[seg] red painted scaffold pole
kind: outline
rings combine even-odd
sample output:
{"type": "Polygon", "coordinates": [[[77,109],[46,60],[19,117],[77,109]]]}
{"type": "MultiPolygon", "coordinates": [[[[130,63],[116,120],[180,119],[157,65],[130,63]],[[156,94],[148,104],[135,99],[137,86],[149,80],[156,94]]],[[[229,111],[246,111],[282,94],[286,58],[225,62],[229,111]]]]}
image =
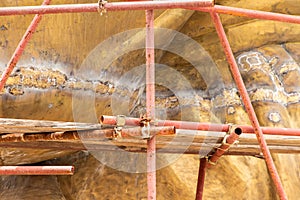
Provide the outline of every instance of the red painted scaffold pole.
{"type": "MultiPolygon", "coordinates": [[[[31,38],[37,27],[42,17],[42,15],[40,14],[36,14],[31,23],[27,29],[21,40],[18,45],[9,62],[8,61],[7,67],[3,73],[1,77],[0,86],[0,91],[2,91],[6,83],[6,82],[13,70],[20,58],[27,44],[31,38]]],[[[46,5],[50,4],[50,1],[52,0],[44,0],[43,4],[39,7],[43,8],[46,5]]]]}
{"type": "Polygon", "coordinates": [[[219,16],[216,11],[213,10],[210,14],[215,25],[215,27],[225,52],[226,57],[230,66],[231,71],[238,88],[245,107],[250,120],[253,127],[262,152],[265,158],[266,163],[270,174],[275,185],[280,199],[287,199],[287,197],[284,190],[278,173],[274,163],[266,142],[264,138],[262,130],[260,126],[249,96],[240,73],[236,62],[229,43],[219,16]]]}
{"type": "MultiPolygon", "coordinates": [[[[155,119],[155,68],[154,45],[154,10],[145,10],[146,20],[146,112],[147,118],[151,119],[155,119]]],[[[147,176],[148,196],[148,200],[156,200],[156,139],[155,135],[147,139],[147,176]]]]}
{"type": "Polygon", "coordinates": [[[0,166],[0,175],[73,175],[74,171],[74,167],[72,166],[0,166]]]}
{"type": "MultiPolygon", "coordinates": [[[[228,124],[217,124],[201,122],[176,121],[174,120],[157,120],[153,123],[158,126],[173,126],[177,129],[196,130],[203,131],[224,132],[228,132],[229,130],[230,125],[228,124]]],[[[267,135],[274,135],[295,136],[300,136],[300,129],[289,128],[271,127],[261,127],[263,133],[267,135]]],[[[105,124],[112,125],[116,125],[116,118],[118,117],[112,116],[108,116],[104,115],[99,118],[100,123],[105,124]]],[[[129,126],[139,126],[140,124],[141,119],[137,118],[127,117],[125,119],[125,124],[129,126]]],[[[246,125],[235,125],[242,129],[242,132],[247,134],[252,134],[254,133],[254,129],[252,126],[246,125]]]]}
{"type": "Polygon", "coordinates": [[[111,2],[100,1],[99,3],[83,4],[71,4],[55,5],[51,5],[46,7],[36,6],[31,6],[9,7],[4,7],[0,8],[0,16],[9,15],[15,15],[38,14],[48,14],[69,13],[92,12],[97,12],[101,9],[105,9],[107,11],[115,11],[136,10],[140,10],[163,9],[171,9],[187,7],[192,7],[190,8],[199,7],[205,7],[213,5],[213,0],[185,0],[175,1],[167,0],[165,1],[145,1],[123,2],[111,2]]]}

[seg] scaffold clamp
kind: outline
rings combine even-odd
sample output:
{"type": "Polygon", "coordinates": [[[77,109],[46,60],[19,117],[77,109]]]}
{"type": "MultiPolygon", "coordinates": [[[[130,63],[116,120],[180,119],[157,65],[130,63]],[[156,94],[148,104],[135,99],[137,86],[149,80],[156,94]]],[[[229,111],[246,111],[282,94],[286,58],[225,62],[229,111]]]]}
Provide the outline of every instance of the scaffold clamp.
{"type": "Polygon", "coordinates": [[[151,119],[149,118],[142,118],[140,122],[140,124],[142,127],[142,138],[145,139],[149,139],[151,138],[150,131],[150,123],[151,119]]]}
{"type": "Polygon", "coordinates": [[[113,136],[113,139],[121,138],[122,136],[122,129],[125,125],[126,121],[125,120],[126,116],[124,115],[117,115],[116,118],[116,127],[114,127],[114,132],[115,132],[113,136]]]}
{"type": "Polygon", "coordinates": [[[98,2],[99,8],[98,6],[98,11],[101,16],[104,15],[102,14],[107,12],[107,11],[105,7],[105,4],[108,2],[104,0],[99,0],[98,2]]]}
{"type": "Polygon", "coordinates": [[[217,164],[217,160],[216,162],[214,162],[209,159],[207,159],[208,164],[215,166],[217,164]]]}
{"type": "Polygon", "coordinates": [[[238,127],[236,125],[230,124],[229,125],[229,129],[228,131],[224,137],[222,141],[222,144],[228,146],[228,149],[227,149],[223,151],[227,151],[231,145],[236,145],[240,142],[237,140],[236,140],[231,144],[227,142],[227,138],[231,135],[229,134],[235,131],[234,130],[238,127]]]}

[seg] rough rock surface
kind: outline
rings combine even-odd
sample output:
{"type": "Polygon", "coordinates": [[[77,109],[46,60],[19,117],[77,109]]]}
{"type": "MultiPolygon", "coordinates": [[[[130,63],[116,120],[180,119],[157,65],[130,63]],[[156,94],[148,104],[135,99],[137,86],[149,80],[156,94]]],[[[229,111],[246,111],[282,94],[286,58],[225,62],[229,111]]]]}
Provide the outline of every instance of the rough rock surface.
{"type": "MultiPolygon", "coordinates": [[[[110,36],[130,29],[144,26],[144,11],[111,12],[101,17],[98,13],[49,15],[44,17],[13,74],[9,79],[0,99],[0,117],[73,121],[98,122],[94,117],[103,114],[129,114],[137,116],[143,113],[145,104],[144,89],[138,84],[144,80],[134,73],[127,76],[126,72],[144,63],[144,50],[132,51],[118,57],[106,66],[100,65],[102,61],[90,56],[97,45],[110,36]],[[85,65],[93,60],[94,65],[85,65]],[[82,112],[88,115],[77,115],[82,112]],[[123,84],[124,76],[127,82],[123,84]]],[[[156,101],[158,109],[157,116],[164,118],[225,123],[250,124],[236,89],[220,44],[208,14],[199,12],[176,10],[176,11],[156,11],[156,26],[175,29],[197,41],[206,52],[191,60],[201,67],[197,68],[183,57],[172,52],[158,51],[156,60],[180,72],[180,77],[170,73],[170,68],[162,68],[156,79],[164,83],[158,87],[156,101]],[[194,91],[186,90],[186,82],[194,91]]],[[[299,25],[221,15],[223,22],[261,126],[300,128],[299,119],[300,111],[299,102],[300,94],[299,83],[300,71],[299,67],[300,57],[299,25]]],[[[41,164],[75,164],[76,172],[74,176],[1,176],[0,199],[147,199],[146,174],[122,172],[104,165],[87,152],[65,152],[25,149],[0,149],[1,165],[30,164],[45,161],[41,164]]],[[[275,188],[269,176],[263,159],[252,157],[233,156],[222,158],[214,168],[208,170],[205,185],[204,199],[277,199],[275,188]]],[[[184,155],[175,162],[157,172],[158,199],[194,199],[199,161],[198,156],[184,155]]],[[[2,71],[33,16],[19,16],[17,17],[0,17],[0,64],[2,71]]],[[[277,154],[273,157],[289,199],[299,199],[300,175],[299,155],[281,155],[277,154]]],[[[299,3],[295,0],[279,1],[268,1],[228,0],[215,3],[298,15],[300,11],[299,3]]],[[[0,6],[37,5],[42,3],[35,1],[18,1],[6,0],[0,2],[0,6]]],[[[179,38],[175,36],[169,41],[164,37],[158,41],[164,43],[172,50],[179,48],[177,44],[179,38]]],[[[143,42],[143,35],[137,32],[128,44],[139,45],[143,42]]],[[[197,54],[196,50],[189,47],[180,46],[180,51],[190,55],[197,54]]],[[[84,0],[76,1],[63,1],[53,0],[51,4],[72,3],[88,3],[84,0]]],[[[123,160],[121,155],[110,153],[110,160],[123,160]]],[[[106,57],[114,53],[103,50],[98,56],[106,57]]],[[[145,160],[134,160],[136,165],[145,165],[145,160]]],[[[129,165],[124,158],[123,166],[129,165]]],[[[106,47],[114,46],[113,42],[106,47]]]]}

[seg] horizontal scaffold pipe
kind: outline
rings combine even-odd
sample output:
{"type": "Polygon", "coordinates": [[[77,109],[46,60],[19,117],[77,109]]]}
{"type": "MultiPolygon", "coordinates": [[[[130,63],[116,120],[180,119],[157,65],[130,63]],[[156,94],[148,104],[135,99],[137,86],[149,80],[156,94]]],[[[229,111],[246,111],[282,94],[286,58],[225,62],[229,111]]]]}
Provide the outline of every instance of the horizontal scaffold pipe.
{"type": "Polygon", "coordinates": [[[0,16],[9,15],[16,15],[37,14],[48,14],[69,13],[92,12],[98,12],[102,10],[111,11],[137,10],[161,9],[165,9],[189,7],[193,8],[196,7],[204,7],[213,6],[213,0],[190,0],[172,1],[145,1],[123,2],[118,2],[104,3],[99,5],[98,3],[86,4],[68,4],[60,5],[38,6],[30,6],[8,7],[4,7],[0,8],[0,16]]]}
{"type": "Polygon", "coordinates": [[[0,166],[0,175],[73,175],[74,173],[74,167],[72,166],[0,166]]]}
{"type": "Polygon", "coordinates": [[[203,12],[210,12],[214,10],[216,12],[220,14],[225,14],[251,18],[256,19],[268,20],[285,22],[292,23],[300,24],[300,16],[278,13],[263,11],[249,9],[226,6],[216,5],[212,7],[202,7],[194,8],[190,7],[190,8],[185,7],[188,9],[195,10],[203,12]]]}
{"type": "MultiPolygon", "coordinates": [[[[46,141],[68,141],[81,140],[79,139],[86,140],[97,140],[105,138],[110,139],[116,137],[117,132],[119,137],[125,138],[140,137],[142,136],[143,128],[141,127],[131,127],[129,128],[122,128],[118,130],[112,129],[89,130],[73,131],[62,132],[46,133],[18,133],[4,134],[0,135],[0,143],[15,142],[23,142],[46,141]]],[[[149,132],[150,136],[158,135],[162,136],[163,135],[175,135],[176,131],[173,126],[156,127],[152,126],[154,127],[149,127],[149,132]]]]}
{"type": "MultiPolygon", "coordinates": [[[[184,121],[166,120],[157,120],[153,122],[154,124],[158,126],[173,126],[177,129],[197,130],[202,131],[224,132],[228,132],[231,125],[227,124],[215,124],[211,123],[193,122],[184,121]]],[[[267,135],[274,135],[295,136],[300,136],[300,129],[286,128],[265,127],[261,127],[263,133],[267,135]]],[[[116,123],[116,117],[114,116],[108,116],[102,115],[99,120],[102,124],[115,125],[116,123]]],[[[141,119],[137,118],[126,117],[125,120],[126,125],[131,126],[139,126],[140,124],[141,119]]],[[[243,133],[253,134],[254,130],[252,126],[248,125],[235,125],[240,128],[241,128],[243,133]]]]}

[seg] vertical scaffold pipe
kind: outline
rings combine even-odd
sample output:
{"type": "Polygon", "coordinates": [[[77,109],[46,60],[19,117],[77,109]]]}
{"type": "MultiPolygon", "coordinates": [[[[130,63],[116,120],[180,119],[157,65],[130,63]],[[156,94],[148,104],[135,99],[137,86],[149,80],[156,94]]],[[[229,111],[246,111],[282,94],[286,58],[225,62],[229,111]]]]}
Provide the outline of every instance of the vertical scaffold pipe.
{"type": "MultiPolygon", "coordinates": [[[[154,10],[145,10],[146,18],[146,102],[147,118],[155,119],[155,72],[154,49],[154,10]]],[[[147,176],[148,196],[148,200],[156,200],[156,146],[155,135],[147,141],[147,176]]]]}
{"type": "Polygon", "coordinates": [[[207,160],[206,158],[201,158],[200,161],[198,176],[197,188],[196,195],[196,200],[202,200],[203,196],[204,185],[205,177],[206,170],[207,160]]]}

